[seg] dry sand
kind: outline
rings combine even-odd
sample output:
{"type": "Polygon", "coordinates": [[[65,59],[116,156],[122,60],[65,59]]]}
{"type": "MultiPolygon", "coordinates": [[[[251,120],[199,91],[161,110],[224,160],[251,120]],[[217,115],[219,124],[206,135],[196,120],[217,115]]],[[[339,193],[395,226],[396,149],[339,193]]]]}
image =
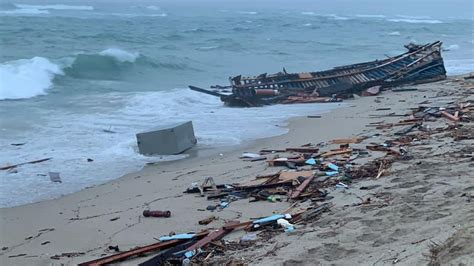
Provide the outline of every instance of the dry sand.
{"type": "MultiPolygon", "coordinates": [[[[17,207],[0,209],[0,265],[71,265],[114,253],[107,246],[116,244],[122,250],[154,243],[158,237],[174,232],[180,233],[221,226],[226,220],[237,219],[244,221],[252,218],[265,216],[288,209],[289,202],[260,202],[250,203],[246,200],[232,202],[229,207],[219,212],[201,211],[214,202],[194,195],[181,193],[193,182],[202,182],[206,176],[212,176],[217,183],[235,183],[251,179],[260,174],[279,170],[268,166],[265,161],[247,162],[237,159],[243,151],[256,152],[263,148],[282,148],[360,135],[371,136],[378,132],[366,126],[371,122],[383,120],[388,123],[399,120],[395,117],[374,118],[370,115],[392,112],[403,114],[427,99],[439,106],[460,98],[473,100],[471,96],[460,95],[459,90],[467,91],[465,81],[448,80],[416,86],[416,92],[384,92],[378,97],[367,97],[346,101],[346,107],[337,109],[318,118],[297,118],[290,121],[288,134],[256,141],[215,154],[193,157],[179,161],[155,164],[111,182],[56,199],[17,207]],[[171,210],[171,218],[145,218],[140,215],[144,209],[171,210]],[[219,220],[207,226],[200,226],[198,221],[210,215],[218,216],[219,220]],[[84,253],[74,257],[61,256],[51,260],[52,256],[75,252],[84,253]],[[382,107],[390,107],[391,111],[374,111],[382,107]]],[[[455,142],[448,138],[430,140],[426,145],[414,146],[409,151],[415,159],[394,163],[389,174],[378,179],[370,179],[353,182],[347,190],[331,189],[330,194],[334,207],[317,221],[297,228],[296,233],[289,235],[284,233],[250,248],[228,253],[229,258],[241,258],[250,264],[273,265],[315,265],[319,264],[354,265],[381,265],[386,264],[419,265],[431,263],[474,265],[474,184],[472,139],[455,142]],[[363,205],[357,204],[370,197],[373,204],[363,205]],[[378,185],[370,190],[360,190],[361,186],[378,185]],[[468,157],[455,157],[462,154],[468,157]]],[[[122,264],[134,265],[150,257],[126,261],[122,264]]],[[[228,235],[228,239],[238,239],[243,233],[238,232],[228,235]]],[[[370,141],[383,141],[384,135],[374,137],[370,141]]],[[[448,120],[439,119],[437,123],[450,124],[448,120]]]]}

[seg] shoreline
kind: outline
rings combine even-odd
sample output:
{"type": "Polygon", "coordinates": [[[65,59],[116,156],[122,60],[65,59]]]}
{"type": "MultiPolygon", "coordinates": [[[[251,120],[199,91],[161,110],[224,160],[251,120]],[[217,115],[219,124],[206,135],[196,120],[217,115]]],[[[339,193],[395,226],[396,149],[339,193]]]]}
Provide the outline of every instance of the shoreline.
{"type": "MultiPolygon", "coordinates": [[[[287,132],[285,133],[273,136],[254,139],[244,140],[240,144],[224,145],[212,147],[212,145],[206,144],[201,147],[194,146],[189,150],[177,155],[186,155],[186,157],[177,159],[163,160],[157,159],[156,161],[144,163],[141,169],[122,174],[117,177],[108,180],[98,184],[92,184],[81,189],[73,192],[62,194],[56,197],[43,199],[33,202],[17,205],[4,207],[0,207],[0,211],[2,209],[15,208],[40,203],[46,201],[54,201],[85,190],[98,186],[100,186],[125,178],[130,175],[138,174],[146,168],[156,166],[160,166],[173,167],[173,165],[181,161],[196,160],[205,160],[223,153],[234,153],[238,151],[241,153],[245,151],[245,149],[249,149],[258,142],[262,140],[271,139],[275,137],[287,135],[290,129],[290,124],[292,120],[305,117],[306,116],[296,116],[287,118],[286,120],[281,122],[282,125],[276,125],[274,126],[286,128],[287,132]]],[[[348,103],[345,102],[334,104],[339,106],[320,112],[316,112],[316,115],[320,115],[332,112],[334,110],[342,108],[348,103]]],[[[149,157],[150,161],[153,161],[153,156],[149,157]]],[[[320,104],[312,104],[316,106],[320,104]]],[[[303,104],[306,105],[312,105],[310,104],[303,104]]]]}
{"type": "MultiPolygon", "coordinates": [[[[171,162],[160,162],[154,165],[146,166],[140,171],[127,174],[117,179],[55,199],[13,207],[0,209],[2,235],[4,239],[0,245],[7,248],[0,252],[0,261],[3,265],[32,264],[51,264],[51,256],[69,252],[78,252],[85,253],[75,257],[60,257],[59,263],[74,264],[97,258],[102,254],[111,254],[107,249],[107,245],[119,245],[122,250],[155,242],[153,238],[172,232],[186,232],[206,228],[197,224],[197,221],[211,214],[207,211],[198,211],[210,203],[204,199],[181,194],[192,182],[202,182],[205,177],[212,176],[217,183],[234,183],[252,179],[258,174],[276,170],[268,167],[266,162],[245,162],[238,158],[242,152],[257,152],[261,149],[270,148],[275,149],[303,145],[310,142],[314,144],[340,138],[347,138],[368,134],[373,130],[365,126],[375,119],[367,114],[378,108],[390,106],[392,112],[402,112],[429,97],[436,91],[442,91],[460,76],[455,76],[439,82],[410,86],[419,88],[416,92],[397,92],[386,91],[374,97],[365,97],[345,102],[346,106],[335,109],[321,115],[321,118],[294,117],[288,120],[288,134],[255,140],[234,147],[226,152],[216,151],[202,158],[198,155],[171,162]],[[139,215],[144,208],[157,209],[170,209],[173,215],[168,219],[145,219],[139,215]],[[13,258],[7,257],[18,254],[28,254],[13,258]]],[[[224,220],[235,219],[245,220],[255,217],[267,216],[274,212],[281,211],[289,207],[287,202],[272,203],[268,202],[250,203],[244,200],[234,202],[222,212],[212,213],[221,217],[217,223],[222,224],[224,220]]],[[[392,122],[398,119],[393,117],[377,119],[392,122]]],[[[265,257],[262,264],[276,261],[265,257]]],[[[335,193],[339,197],[347,197],[342,193],[335,193]]],[[[136,264],[140,259],[126,262],[136,264]]],[[[292,256],[283,254],[282,259],[292,256]]]]}

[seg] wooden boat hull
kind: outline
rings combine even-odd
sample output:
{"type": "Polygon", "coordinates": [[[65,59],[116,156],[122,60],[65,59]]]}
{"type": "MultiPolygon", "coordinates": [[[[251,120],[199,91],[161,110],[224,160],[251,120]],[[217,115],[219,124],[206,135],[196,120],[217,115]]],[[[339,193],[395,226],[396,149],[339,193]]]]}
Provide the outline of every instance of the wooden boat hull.
{"type": "Polygon", "coordinates": [[[298,96],[311,97],[332,97],[327,101],[338,101],[338,96],[351,95],[373,86],[389,87],[403,84],[429,82],[446,78],[446,72],[441,54],[441,41],[424,45],[416,45],[412,44],[405,46],[409,51],[395,57],[339,67],[324,71],[303,73],[289,73],[285,71],[269,75],[265,73],[257,76],[249,77],[237,76],[229,79],[233,94],[220,94],[214,91],[207,91],[199,88],[194,90],[220,97],[222,101],[231,106],[257,106],[283,102],[290,97],[298,96]]]}

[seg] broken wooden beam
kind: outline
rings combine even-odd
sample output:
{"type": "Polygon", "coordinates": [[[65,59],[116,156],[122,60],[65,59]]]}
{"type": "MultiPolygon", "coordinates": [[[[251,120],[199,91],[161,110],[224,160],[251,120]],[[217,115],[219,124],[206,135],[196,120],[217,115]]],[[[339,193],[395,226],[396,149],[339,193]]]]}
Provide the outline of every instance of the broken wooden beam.
{"type": "Polygon", "coordinates": [[[441,111],[441,114],[446,118],[452,121],[457,122],[461,119],[457,116],[451,114],[445,111],[441,111]]]}
{"type": "Polygon", "coordinates": [[[365,139],[365,137],[352,137],[354,138],[340,139],[335,139],[330,142],[333,144],[354,144],[359,143],[365,139]]]}
{"type": "Polygon", "coordinates": [[[318,148],[310,147],[298,147],[296,148],[286,148],[286,151],[292,152],[309,153],[316,153],[320,150],[318,148]]]}
{"type": "Polygon", "coordinates": [[[233,221],[226,223],[223,227],[217,230],[210,233],[206,236],[191,246],[186,249],[186,251],[194,251],[204,247],[210,243],[212,242],[220,239],[233,230],[239,227],[247,226],[248,225],[252,223],[251,221],[241,223],[237,221],[233,221]]]}
{"type": "Polygon", "coordinates": [[[6,166],[2,167],[0,167],[0,170],[7,170],[13,168],[15,168],[22,165],[30,164],[34,164],[47,161],[52,159],[52,157],[48,157],[50,158],[47,158],[36,160],[26,162],[13,165],[6,166]]]}
{"type": "MultiPolygon", "coordinates": [[[[142,247],[135,248],[128,251],[123,252],[94,260],[78,264],[80,266],[96,266],[109,264],[136,256],[142,255],[146,253],[165,249],[173,247],[182,243],[188,241],[184,239],[176,239],[178,240],[173,240],[161,242],[142,247]]],[[[208,230],[197,234],[196,234],[195,238],[199,239],[209,234],[208,230]]]]}
{"type": "Polygon", "coordinates": [[[314,178],[315,177],[314,175],[305,179],[295,190],[291,192],[290,197],[290,199],[294,199],[298,198],[301,194],[308,186],[314,178]]]}
{"type": "Polygon", "coordinates": [[[329,157],[337,155],[345,154],[350,153],[352,153],[352,148],[347,148],[343,149],[338,149],[329,151],[322,154],[321,153],[321,157],[329,157]]]}

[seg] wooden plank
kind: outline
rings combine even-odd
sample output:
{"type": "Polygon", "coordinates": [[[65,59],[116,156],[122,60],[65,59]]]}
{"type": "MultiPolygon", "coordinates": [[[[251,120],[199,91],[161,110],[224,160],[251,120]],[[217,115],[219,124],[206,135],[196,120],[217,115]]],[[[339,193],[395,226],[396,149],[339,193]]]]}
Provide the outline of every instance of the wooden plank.
{"type": "Polygon", "coordinates": [[[352,148],[346,148],[344,149],[339,149],[331,151],[326,152],[320,155],[323,157],[329,157],[342,154],[352,153],[352,148]]]}
{"type": "Polygon", "coordinates": [[[335,139],[330,142],[333,144],[352,144],[359,143],[365,139],[365,137],[352,137],[354,138],[340,139],[335,139]]]}
{"type": "Polygon", "coordinates": [[[300,195],[307,187],[314,178],[314,175],[312,175],[304,180],[296,189],[297,190],[292,191],[290,195],[290,199],[295,199],[299,197],[300,195]]]}
{"type": "Polygon", "coordinates": [[[457,116],[452,115],[449,113],[445,111],[441,111],[441,114],[446,118],[452,121],[457,122],[461,119],[457,116]]]}
{"type": "Polygon", "coordinates": [[[6,170],[17,167],[23,165],[30,164],[34,164],[50,160],[51,159],[53,158],[51,156],[50,158],[46,158],[38,160],[30,161],[26,162],[13,165],[5,166],[0,168],[0,170],[6,170]]]}
{"type": "Polygon", "coordinates": [[[307,153],[316,153],[320,150],[318,148],[310,147],[298,147],[296,148],[286,148],[286,151],[294,152],[307,153]]]}
{"type": "Polygon", "coordinates": [[[241,223],[237,221],[232,221],[227,223],[221,228],[208,234],[207,236],[203,238],[193,245],[186,249],[186,251],[193,251],[206,246],[207,245],[212,242],[220,239],[233,230],[239,227],[246,226],[252,223],[251,221],[241,223]]]}
{"type": "MultiPolygon", "coordinates": [[[[177,245],[184,242],[189,241],[186,239],[181,240],[173,240],[162,242],[155,243],[147,246],[135,248],[128,251],[112,255],[98,259],[86,262],[79,264],[79,266],[95,266],[109,264],[135,256],[139,256],[149,252],[161,250],[169,248],[177,245]]],[[[205,231],[200,233],[196,234],[195,238],[200,238],[204,237],[210,232],[205,231]]]]}

